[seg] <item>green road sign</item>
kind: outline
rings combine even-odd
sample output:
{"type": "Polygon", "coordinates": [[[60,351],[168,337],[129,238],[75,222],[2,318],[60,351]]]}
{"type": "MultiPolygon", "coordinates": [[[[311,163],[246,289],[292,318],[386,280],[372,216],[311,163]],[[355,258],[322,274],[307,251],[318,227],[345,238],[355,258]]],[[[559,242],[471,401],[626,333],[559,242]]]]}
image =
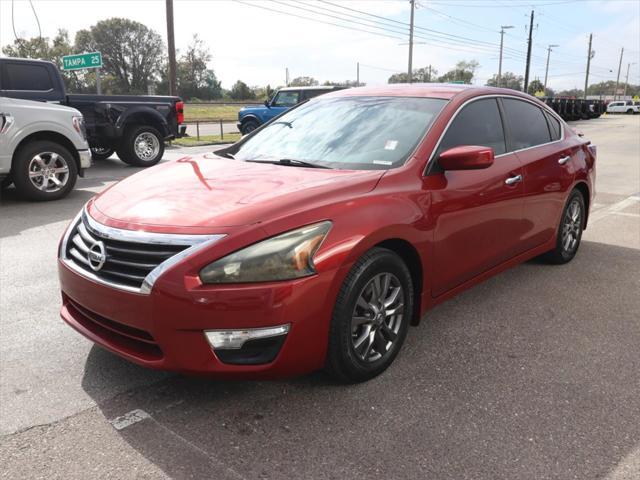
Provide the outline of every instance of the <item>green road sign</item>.
{"type": "Polygon", "coordinates": [[[455,84],[464,84],[465,82],[461,80],[453,80],[455,81],[451,81],[450,83],[455,84]]]}
{"type": "Polygon", "coordinates": [[[102,56],[100,52],[95,52],[91,53],[87,53],[67,56],[62,57],[63,63],[63,70],[75,70],[91,68],[98,68],[102,67],[102,56]]]}

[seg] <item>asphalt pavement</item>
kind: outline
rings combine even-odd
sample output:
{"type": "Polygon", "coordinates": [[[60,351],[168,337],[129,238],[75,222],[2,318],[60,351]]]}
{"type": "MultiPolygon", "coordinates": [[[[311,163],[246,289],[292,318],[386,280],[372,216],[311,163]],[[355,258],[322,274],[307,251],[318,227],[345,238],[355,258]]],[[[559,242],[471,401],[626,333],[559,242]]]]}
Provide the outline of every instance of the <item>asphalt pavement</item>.
{"type": "MultiPolygon", "coordinates": [[[[640,478],[640,150],[640,116],[609,116],[573,124],[598,146],[597,195],[579,253],[570,265],[552,266],[534,260],[500,274],[429,312],[418,327],[412,328],[400,355],[388,371],[368,383],[352,386],[335,385],[320,373],[278,382],[226,382],[156,372],[135,366],[91,344],[59,319],[60,296],[56,271],[57,243],[67,223],[91,196],[136,171],[113,158],[96,164],[66,200],[37,204],[18,201],[10,190],[2,197],[0,216],[0,478],[85,478],[346,479],[350,478],[447,479],[597,479],[616,480],[640,478]]],[[[214,147],[167,149],[167,161],[214,147]]]]}

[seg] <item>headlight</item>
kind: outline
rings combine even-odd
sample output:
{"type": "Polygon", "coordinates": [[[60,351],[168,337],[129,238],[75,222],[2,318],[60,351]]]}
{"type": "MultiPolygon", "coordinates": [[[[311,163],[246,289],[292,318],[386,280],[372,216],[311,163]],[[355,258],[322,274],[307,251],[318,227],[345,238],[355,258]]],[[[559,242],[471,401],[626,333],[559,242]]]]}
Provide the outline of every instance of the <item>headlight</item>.
{"type": "Polygon", "coordinates": [[[200,272],[200,280],[208,284],[262,282],[292,279],[304,277],[315,273],[313,257],[332,226],[330,221],[320,223],[308,226],[276,236],[253,245],[229,255],[206,266],[200,272]]]}
{"type": "Polygon", "coordinates": [[[85,122],[83,116],[75,116],[73,117],[72,118],[72,123],[74,128],[78,133],[81,137],[82,139],[86,141],[87,137],[86,136],[86,131],[85,122]]]}

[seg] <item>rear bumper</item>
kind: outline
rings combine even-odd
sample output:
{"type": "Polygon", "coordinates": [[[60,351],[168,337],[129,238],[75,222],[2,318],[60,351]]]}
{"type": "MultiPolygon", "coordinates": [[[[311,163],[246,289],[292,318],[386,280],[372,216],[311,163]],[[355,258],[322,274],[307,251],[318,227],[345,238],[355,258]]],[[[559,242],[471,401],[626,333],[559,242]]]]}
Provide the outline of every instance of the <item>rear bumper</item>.
{"type": "MultiPolygon", "coordinates": [[[[130,361],[150,368],[226,378],[248,378],[257,379],[276,378],[300,375],[321,368],[324,363],[332,308],[327,300],[333,275],[327,273],[294,281],[238,286],[186,288],[184,278],[158,282],[149,296],[117,290],[94,282],[78,274],[59,261],[59,271],[63,302],[61,313],[63,320],[80,333],[102,347],[130,361]],[[278,348],[277,354],[264,357],[272,360],[267,363],[249,365],[224,362],[216,355],[204,334],[204,330],[230,330],[276,326],[290,324],[289,331],[276,346],[272,342],[264,348],[278,348]]],[[[250,354],[256,355],[254,343],[250,354]]]]}

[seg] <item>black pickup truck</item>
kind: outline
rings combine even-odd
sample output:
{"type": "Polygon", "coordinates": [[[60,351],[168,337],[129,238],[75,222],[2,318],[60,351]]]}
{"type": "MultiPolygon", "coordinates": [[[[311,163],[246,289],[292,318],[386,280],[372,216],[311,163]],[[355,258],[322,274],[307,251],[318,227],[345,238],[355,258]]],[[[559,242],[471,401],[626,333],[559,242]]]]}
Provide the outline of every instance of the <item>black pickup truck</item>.
{"type": "Polygon", "coordinates": [[[187,126],[182,125],[184,120],[183,103],[179,97],[170,96],[104,95],[67,94],[61,75],[56,66],[51,62],[39,60],[10,58],[0,58],[0,96],[56,103],[74,107],[84,115],[89,144],[94,159],[108,158],[115,151],[120,159],[131,165],[143,167],[154,165],[160,161],[164,152],[164,142],[184,135],[187,126]]]}

